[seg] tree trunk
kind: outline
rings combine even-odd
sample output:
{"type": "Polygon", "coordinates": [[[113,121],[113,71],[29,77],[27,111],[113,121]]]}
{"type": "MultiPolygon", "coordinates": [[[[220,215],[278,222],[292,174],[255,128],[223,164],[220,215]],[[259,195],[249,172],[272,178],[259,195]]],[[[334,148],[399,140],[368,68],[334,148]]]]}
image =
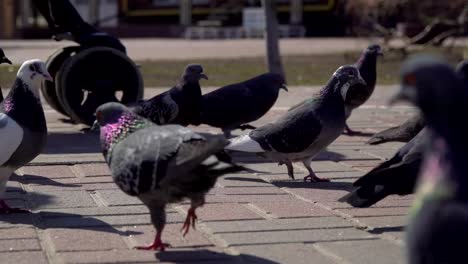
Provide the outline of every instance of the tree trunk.
{"type": "Polygon", "coordinates": [[[264,9],[265,14],[265,18],[266,28],[265,32],[267,55],[267,59],[268,71],[281,74],[286,78],[284,72],[281,60],[279,49],[278,23],[276,13],[275,0],[262,0],[262,4],[264,9]]]}

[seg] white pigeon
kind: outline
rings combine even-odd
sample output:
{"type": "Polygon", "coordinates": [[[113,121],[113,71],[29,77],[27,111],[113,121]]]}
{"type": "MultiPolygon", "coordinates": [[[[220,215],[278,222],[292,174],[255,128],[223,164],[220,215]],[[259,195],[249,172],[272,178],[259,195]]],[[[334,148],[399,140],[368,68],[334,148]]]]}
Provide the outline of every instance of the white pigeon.
{"type": "Polygon", "coordinates": [[[42,150],[46,144],[47,134],[47,127],[44,112],[40,101],[39,92],[40,83],[43,79],[52,81],[52,77],[47,71],[45,63],[37,59],[25,61],[18,71],[16,79],[8,95],[0,105],[0,213],[6,213],[25,212],[25,210],[14,208],[10,208],[3,199],[7,182],[11,174],[17,169],[25,165],[35,158],[42,150]]]}

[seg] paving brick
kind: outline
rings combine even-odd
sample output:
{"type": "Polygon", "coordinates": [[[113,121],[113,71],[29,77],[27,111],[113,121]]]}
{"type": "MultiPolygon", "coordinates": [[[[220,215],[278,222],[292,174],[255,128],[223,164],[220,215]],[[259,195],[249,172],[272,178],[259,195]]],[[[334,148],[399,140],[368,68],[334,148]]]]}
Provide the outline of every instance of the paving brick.
{"type": "Polygon", "coordinates": [[[237,221],[235,220],[223,222],[206,222],[205,225],[215,234],[244,232],[263,231],[274,231],[297,230],[331,229],[353,227],[350,223],[339,217],[315,217],[311,218],[291,218],[283,219],[247,220],[237,221]]]}
{"type": "MultiPolygon", "coordinates": [[[[198,218],[204,221],[218,221],[246,219],[261,219],[261,216],[248,209],[244,205],[235,203],[227,203],[225,204],[206,204],[202,207],[197,209],[198,218]]],[[[180,207],[187,211],[189,206],[185,205],[180,207]]]]}
{"type": "Polygon", "coordinates": [[[81,164],[75,165],[86,177],[91,176],[104,176],[111,175],[107,164],[103,163],[95,163],[93,164],[81,164]]]}
{"type": "Polygon", "coordinates": [[[261,201],[265,202],[278,201],[289,201],[292,196],[286,193],[271,195],[267,194],[246,194],[230,195],[224,194],[206,195],[206,203],[248,203],[252,201],[261,201]]]}
{"type": "Polygon", "coordinates": [[[313,248],[311,244],[292,243],[290,244],[267,245],[238,246],[234,248],[239,252],[250,255],[242,258],[247,263],[265,263],[265,260],[271,261],[271,263],[284,263],[307,264],[311,263],[330,264],[336,263],[331,259],[323,255],[313,248]]]}
{"type": "Polygon", "coordinates": [[[63,178],[76,177],[76,176],[73,172],[69,167],[70,166],[62,165],[54,165],[50,166],[26,166],[21,168],[22,173],[24,174],[23,176],[27,180],[37,180],[43,178],[63,178]],[[32,175],[30,176],[27,175],[32,175]]]}
{"type": "Polygon", "coordinates": [[[292,199],[289,201],[259,202],[252,203],[252,205],[258,208],[263,211],[267,214],[271,214],[276,217],[281,218],[307,217],[313,217],[334,216],[333,212],[319,208],[313,204],[300,200],[296,199],[292,199]]]}
{"type": "Polygon", "coordinates": [[[141,205],[142,203],[139,199],[133,196],[128,195],[118,189],[119,190],[100,190],[96,191],[96,194],[104,201],[107,206],[131,205],[141,205]]]}
{"type": "Polygon", "coordinates": [[[247,174],[229,174],[229,175],[219,178],[217,182],[217,185],[223,187],[271,187],[272,185],[262,179],[257,175],[247,174]]]}
{"type": "MultiPolygon", "coordinates": [[[[200,231],[191,229],[185,237],[184,237],[182,232],[180,231],[182,227],[182,223],[178,224],[166,224],[164,229],[162,238],[165,243],[169,243],[171,246],[171,248],[186,247],[210,247],[214,246],[200,231]]],[[[145,245],[150,243],[154,240],[155,232],[155,228],[151,225],[146,225],[144,226],[137,226],[127,229],[136,232],[141,232],[141,234],[131,235],[130,237],[134,245],[134,246],[138,246],[145,245]]]]}
{"type": "Polygon", "coordinates": [[[192,249],[172,249],[168,248],[165,252],[161,252],[134,250],[122,250],[100,251],[93,251],[84,253],[82,252],[66,252],[58,254],[58,258],[65,263],[214,263],[228,263],[229,260],[237,259],[237,257],[226,254],[219,249],[214,248],[192,249]]]}
{"type": "Polygon", "coordinates": [[[408,207],[390,207],[392,208],[384,207],[385,208],[379,207],[375,207],[371,208],[361,208],[343,209],[336,210],[338,211],[351,216],[356,217],[378,216],[403,216],[407,215],[408,211],[408,207]]]}
{"type": "Polygon", "coordinates": [[[5,263],[24,264],[28,264],[32,263],[37,264],[47,264],[48,262],[44,253],[39,251],[32,251],[30,252],[2,252],[0,255],[0,263],[5,263]]]}
{"type": "Polygon", "coordinates": [[[356,220],[366,225],[371,227],[384,229],[384,228],[405,227],[408,221],[408,216],[404,215],[405,216],[386,216],[364,217],[357,217],[356,220]]]}
{"type": "Polygon", "coordinates": [[[37,234],[35,230],[33,228],[21,227],[15,227],[11,228],[1,228],[0,231],[0,240],[3,239],[14,239],[23,238],[21,239],[28,238],[37,238],[37,234]]]}
{"type": "Polygon", "coordinates": [[[116,233],[114,229],[107,227],[98,227],[91,229],[82,229],[78,230],[74,229],[64,229],[60,228],[56,229],[49,229],[45,231],[46,234],[52,243],[54,251],[58,252],[65,251],[81,251],[102,250],[123,249],[127,249],[127,246],[120,236],[120,235],[116,233]]]}
{"type": "Polygon", "coordinates": [[[34,251],[41,250],[41,247],[38,239],[27,239],[23,238],[11,239],[2,239],[4,238],[0,239],[0,254],[3,254],[3,252],[20,251],[34,251]]]}
{"type": "Polygon", "coordinates": [[[28,196],[28,200],[32,207],[32,208],[36,210],[54,208],[62,208],[83,207],[87,207],[96,206],[95,202],[87,192],[83,191],[49,191],[45,193],[37,192],[32,193],[28,196]]]}
{"type": "Polygon", "coordinates": [[[273,231],[260,231],[236,233],[223,233],[218,235],[230,246],[258,245],[263,244],[294,243],[310,243],[330,241],[348,240],[373,238],[372,235],[364,231],[358,230],[354,228],[335,228],[331,229],[317,229],[295,230],[273,231]]]}
{"type": "Polygon", "coordinates": [[[382,240],[378,240],[344,241],[321,243],[323,242],[318,243],[318,247],[337,256],[346,261],[346,263],[365,264],[370,263],[389,264],[406,263],[404,252],[404,249],[387,241],[382,240]]]}
{"type": "Polygon", "coordinates": [[[321,183],[299,182],[284,183],[278,182],[273,183],[279,187],[285,187],[290,192],[303,198],[313,202],[332,201],[336,201],[343,196],[348,193],[353,189],[351,182],[346,182],[336,180],[338,181],[324,182],[321,183]]]}

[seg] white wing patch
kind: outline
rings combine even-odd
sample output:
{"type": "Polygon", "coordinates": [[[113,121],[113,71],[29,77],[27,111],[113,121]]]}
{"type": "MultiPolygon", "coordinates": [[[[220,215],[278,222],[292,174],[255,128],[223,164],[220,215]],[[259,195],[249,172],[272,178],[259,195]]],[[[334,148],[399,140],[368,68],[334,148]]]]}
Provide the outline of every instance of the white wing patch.
{"type": "Polygon", "coordinates": [[[0,113],[0,167],[7,161],[8,161],[13,154],[22,142],[23,134],[23,129],[12,119],[7,115],[3,113],[0,113]]]}
{"type": "Polygon", "coordinates": [[[243,135],[230,140],[230,144],[226,147],[224,148],[227,150],[231,150],[245,152],[254,152],[256,153],[261,152],[265,152],[265,150],[261,147],[259,143],[254,140],[248,135],[243,135]]]}

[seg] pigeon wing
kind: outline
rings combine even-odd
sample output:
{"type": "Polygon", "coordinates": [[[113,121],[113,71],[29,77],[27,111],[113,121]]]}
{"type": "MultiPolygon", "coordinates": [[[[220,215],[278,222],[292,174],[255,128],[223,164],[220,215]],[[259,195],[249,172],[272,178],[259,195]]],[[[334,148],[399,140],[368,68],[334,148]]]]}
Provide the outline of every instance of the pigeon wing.
{"type": "Polygon", "coordinates": [[[17,124],[17,122],[4,113],[0,113],[0,138],[2,139],[0,143],[0,166],[7,162],[17,149],[21,143],[23,138],[24,133],[22,128],[17,124]]]}

